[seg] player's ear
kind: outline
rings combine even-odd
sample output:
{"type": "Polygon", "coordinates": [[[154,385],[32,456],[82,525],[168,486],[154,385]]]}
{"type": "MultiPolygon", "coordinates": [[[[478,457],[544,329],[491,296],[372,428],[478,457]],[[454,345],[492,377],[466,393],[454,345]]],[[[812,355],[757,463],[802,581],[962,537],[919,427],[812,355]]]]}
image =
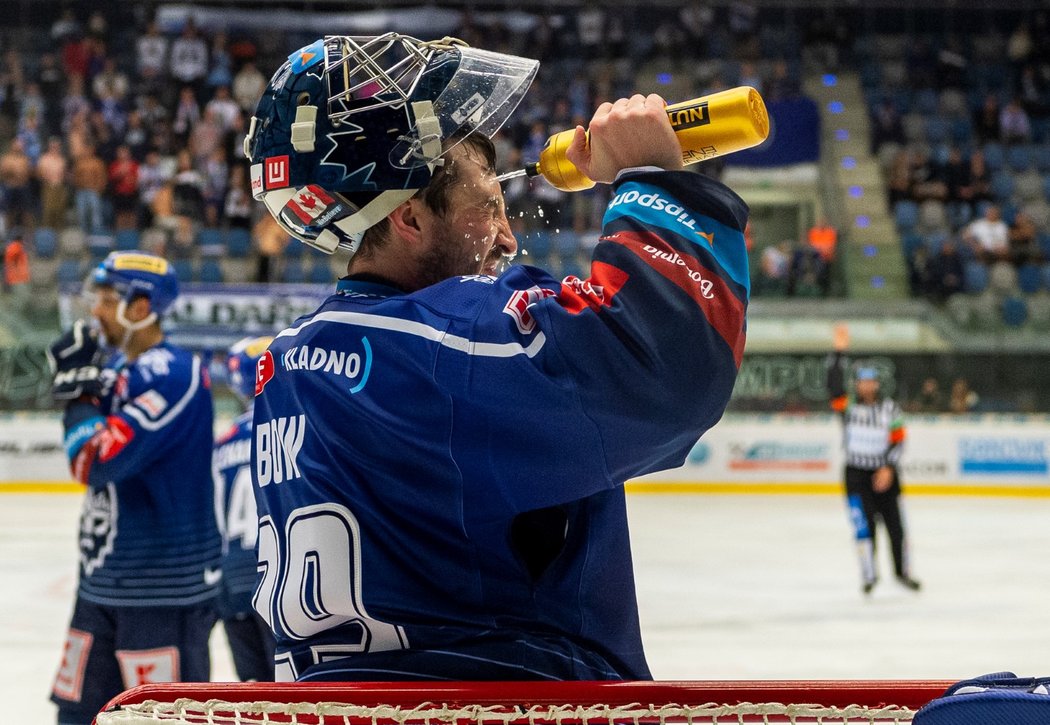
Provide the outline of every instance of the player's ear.
{"type": "Polygon", "coordinates": [[[422,240],[426,224],[425,216],[427,209],[422,200],[412,198],[402,203],[392,212],[387,217],[396,236],[411,242],[418,242],[422,240]]]}
{"type": "Polygon", "coordinates": [[[132,300],[127,306],[125,316],[130,322],[137,322],[146,318],[151,313],[151,304],[148,298],[140,296],[132,300]]]}

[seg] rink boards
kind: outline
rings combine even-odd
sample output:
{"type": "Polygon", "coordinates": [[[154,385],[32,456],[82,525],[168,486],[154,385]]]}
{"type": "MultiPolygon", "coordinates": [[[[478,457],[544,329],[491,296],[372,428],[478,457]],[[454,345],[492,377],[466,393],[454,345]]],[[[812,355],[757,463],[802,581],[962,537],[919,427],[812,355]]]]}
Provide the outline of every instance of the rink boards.
{"type": "MultiPolygon", "coordinates": [[[[731,415],[727,416],[695,445],[683,466],[630,481],[627,489],[633,493],[833,493],[839,490],[843,458],[840,420],[832,414],[731,415]]],[[[914,494],[1050,496],[1050,416],[984,414],[968,416],[913,416],[908,419],[901,477],[908,492],[914,494]]],[[[80,490],[70,479],[61,440],[61,424],[57,415],[17,414],[0,418],[0,492],[59,492],[80,490]]],[[[221,421],[217,427],[223,429],[228,421],[221,421]]]]}

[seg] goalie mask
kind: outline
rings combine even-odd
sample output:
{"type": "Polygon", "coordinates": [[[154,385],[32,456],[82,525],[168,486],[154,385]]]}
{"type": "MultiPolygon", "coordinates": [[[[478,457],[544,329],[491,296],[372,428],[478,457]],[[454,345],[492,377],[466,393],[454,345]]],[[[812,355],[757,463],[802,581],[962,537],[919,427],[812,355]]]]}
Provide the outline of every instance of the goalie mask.
{"type": "Polygon", "coordinates": [[[517,107],[537,71],[538,61],[474,49],[456,40],[424,41],[394,33],[371,37],[328,36],[293,53],[275,74],[257,108],[244,141],[244,152],[250,161],[252,191],[286,232],[303,242],[329,254],[340,247],[354,254],[365,231],[426,185],[453,140],[478,132],[492,137],[517,107]]]}

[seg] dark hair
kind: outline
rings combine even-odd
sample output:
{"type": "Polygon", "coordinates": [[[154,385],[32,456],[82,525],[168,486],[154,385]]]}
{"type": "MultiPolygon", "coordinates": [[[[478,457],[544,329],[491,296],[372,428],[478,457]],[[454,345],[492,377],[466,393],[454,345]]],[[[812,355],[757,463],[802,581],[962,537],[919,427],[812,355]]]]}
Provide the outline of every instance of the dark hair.
{"type": "MultiPolygon", "coordinates": [[[[433,211],[441,217],[448,212],[450,192],[459,179],[456,162],[449,163],[445,163],[437,167],[428,185],[417,192],[413,198],[420,199],[433,211]]],[[[496,151],[493,142],[482,133],[473,133],[463,137],[455,136],[446,142],[446,146],[461,144],[467,153],[479,159],[490,169],[495,170],[496,162],[496,151]]],[[[390,234],[390,221],[384,218],[364,232],[361,244],[354,258],[366,258],[371,256],[388,241],[390,234]]]]}

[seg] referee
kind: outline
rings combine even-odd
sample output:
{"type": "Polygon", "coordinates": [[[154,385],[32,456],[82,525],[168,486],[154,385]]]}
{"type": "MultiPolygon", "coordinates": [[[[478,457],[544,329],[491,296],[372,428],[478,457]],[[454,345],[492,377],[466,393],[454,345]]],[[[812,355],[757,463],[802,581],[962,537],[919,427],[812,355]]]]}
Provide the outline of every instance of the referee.
{"type": "Polygon", "coordinates": [[[905,433],[901,407],[894,400],[879,395],[880,384],[876,370],[869,367],[858,367],[855,372],[854,398],[848,396],[845,385],[847,364],[843,354],[848,344],[848,331],[840,325],[835,331],[835,351],[830,359],[827,383],[832,409],[843,415],[846,462],[844,476],[848,507],[856,538],[861,568],[863,594],[870,594],[878,580],[875,564],[875,527],[877,518],[882,520],[890,539],[896,576],[899,583],[912,591],[918,591],[921,585],[909,573],[906,537],[900,503],[901,488],[898,469],[905,433]]]}

